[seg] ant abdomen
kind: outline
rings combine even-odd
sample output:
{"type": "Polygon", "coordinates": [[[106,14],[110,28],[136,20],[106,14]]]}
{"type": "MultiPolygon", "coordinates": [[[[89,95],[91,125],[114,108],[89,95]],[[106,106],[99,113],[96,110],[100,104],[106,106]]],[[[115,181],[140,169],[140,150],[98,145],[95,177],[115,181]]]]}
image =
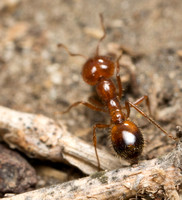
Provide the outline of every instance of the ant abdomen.
{"type": "Polygon", "coordinates": [[[96,84],[101,77],[109,78],[113,76],[115,68],[115,63],[108,58],[109,57],[103,56],[95,56],[95,57],[88,59],[84,65],[82,71],[82,75],[83,79],[87,84],[92,85],[96,85],[96,84]]]}
{"type": "Polygon", "coordinates": [[[138,161],[138,158],[141,154],[143,149],[144,143],[143,135],[142,134],[137,126],[132,122],[128,120],[120,124],[116,124],[112,127],[111,132],[111,139],[113,147],[116,152],[120,157],[124,157],[125,159],[129,160],[134,163],[138,161]]]}

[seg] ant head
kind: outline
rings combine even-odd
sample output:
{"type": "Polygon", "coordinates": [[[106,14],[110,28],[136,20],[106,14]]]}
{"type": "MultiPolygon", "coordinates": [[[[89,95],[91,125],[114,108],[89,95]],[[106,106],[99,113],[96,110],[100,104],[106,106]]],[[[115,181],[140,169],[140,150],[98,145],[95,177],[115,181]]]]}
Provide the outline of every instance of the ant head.
{"type": "Polygon", "coordinates": [[[106,56],[95,56],[95,57],[88,59],[84,65],[82,71],[82,76],[84,81],[88,84],[92,85],[96,85],[98,81],[101,77],[109,78],[114,75],[115,63],[112,61],[106,56]]]}
{"type": "Polygon", "coordinates": [[[135,163],[138,161],[138,157],[141,155],[143,148],[144,144],[144,140],[142,135],[138,127],[132,122],[128,120],[120,124],[116,124],[112,127],[111,134],[111,139],[113,146],[114,149],[119,156],[123,157],[128,160],[129,160],[133,163],[135,163]]]}

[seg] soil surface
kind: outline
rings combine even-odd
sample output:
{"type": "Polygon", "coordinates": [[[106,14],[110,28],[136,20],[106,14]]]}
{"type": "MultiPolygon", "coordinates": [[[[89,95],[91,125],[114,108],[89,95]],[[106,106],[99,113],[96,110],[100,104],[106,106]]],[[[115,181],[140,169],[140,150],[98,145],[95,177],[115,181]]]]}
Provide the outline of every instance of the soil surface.
{"type": "MultiPolygon", "coordinates": [[[[139,97],[146,94],[150,96],[152,114],[155,120],[168,132],[175,136],[176,132],[176,126],[182,126],[182,33],[182,0],[154,0],[148,1],[142,0],[138,1],[134,0],[104,0],[98,1],[94,0],[90,1],[80,0],[56,0],[52,1],[46,0],[31,1],[25,0],[20,0],[12,1],[1,0],[0,5],[0,86],[1,95],[0,105],[21,111],[33,113],[39,113],[58,120],[61,119],[65,124],[70,132],[92,143],[92,125],[97,122],[109,122],[109,117],[81,106],[79,106],[68,113],[64,115],[57,114],[57,111],[64,111],[70,104],[80,100],[87,100],[93,91],[92,87],[83,82],[81,75],[81,70],[85,60],[80,57],[70,57],[65,50],[57,47],[57,43],[63,43],[73,52],[83,54],[89,57],[93,56],[99,39],[103,34],[100,24],[99,13],[103,14],[107,35],[100,47],[100,54],[107,54],[115,47],[123,46],[135,54],[142,55],[138,58],[131,58],[136,67],[136,77],[138,85],[138,94],[135,93],[129,80],[125,82],[122,103],[127,99],[133,102],[139,97]]],[[[151,159],[169,152],[174,146],[174,141],[166,136],[158,129],[144,118],[138,113],[132,110],[130,119],[134,121],[141,129],[144,135],[146,144],[143,152],[142,159],[151,159]]],[[[110,148],[108,138],[109,133],[107,129],[98,133],[98,144],[110,148]]],[[[66,171],[68,167],[72,169],[72,173],[69,173],[67,180],[83,176],[79,171],[74,172],[74,168],[64,165],[61,170],[66,171]]],[[[43,182],[39,181],[38,187],[47,185],[47,180],[43,182]]],[[[37,161],[31,161],[33,166],[37,167],[37,161]]],[[[147,112],[145,104],[141,108],[147,112]]],[[[126,72],[121,68],[121,75],[126,72]]],[[[55,183],[51,178],[50,184],[55,183]]]]}

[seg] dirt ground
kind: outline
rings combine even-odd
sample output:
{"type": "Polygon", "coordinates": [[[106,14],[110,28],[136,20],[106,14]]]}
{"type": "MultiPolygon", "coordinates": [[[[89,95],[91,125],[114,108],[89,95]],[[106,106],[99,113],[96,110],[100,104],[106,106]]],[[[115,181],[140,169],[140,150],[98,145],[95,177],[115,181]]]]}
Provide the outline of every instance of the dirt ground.
{"type": "MultiPolygon", "coordinates": [[[[134,94],[129,81],[124,84],[124,95],[122,101],[126,99],[134,101],[139,97],[146,94],[150,97],[153,116],[160,125],[171,134],[175,135],[176,131],[176,126],[182,126],[182,25],[182,0],[152,0],[148,1],[142,0],[138,1],[134,0],[103,0],[99,1],[93,0],[88,1],[82,0],[56,0],[52,1],[46,0],[39,0],[35,1],[21,0],[12,1],[0,0],[0,88],[1,94],[0,105],[21,111],[33,113],[39,113],[58,120],[61,119],[65,124],[71,133],[92,143],[92,125],[97,122],[107,122],[109,118],[101,114],[81,106],[64,115],[59,115],[55,113],[58,111],[63,111],[72,103],[79,100],[87,100],[92,91],[91,87],[83,82],[81,75],[82,66],[85,60],[79,57],[71,57],[66,53],[64,49],[58,49],[56,44],[61,43],[67,45],[72,52],[80,53],[89,57],[93,55],[99,38],[102,34],[99,17],[99,13],[103,13],[107,36],[101,45],[100,50],[101,54],[106,54],[110,51],[110,47],[114,47],[118,45],[124,46],[136,54],[142,55],[138,59],[132,58],[136,68],[136,76],[139,89],[138,95],[134,94]]],[[[133,110],[130,118],[142,129],[146,142],[142,159],[151,159],[169,152],[174,146],[174,142],[168,138],[158,129],[133,110]]],[[[70,171],[67,179],[82,177],[84,175],[72,167],[59,164],[43,163],[40,164],[35,161],[30,160],[31,164],[37,168],[48,165],[54,168],[58,168],[66,173],[70,171]]],[[[103,130],[98,135],[98,143],[109,149],[108,130],[103,130]]],[[[37,187],[59,182],[59,180],[51,180],[42,182],[40,177],[39,182],[37,187]]],[[[141,108],[146,111],[145,105],[141,108]]],[[[121,73],[125,73],[122,68],[121,73]]]]}

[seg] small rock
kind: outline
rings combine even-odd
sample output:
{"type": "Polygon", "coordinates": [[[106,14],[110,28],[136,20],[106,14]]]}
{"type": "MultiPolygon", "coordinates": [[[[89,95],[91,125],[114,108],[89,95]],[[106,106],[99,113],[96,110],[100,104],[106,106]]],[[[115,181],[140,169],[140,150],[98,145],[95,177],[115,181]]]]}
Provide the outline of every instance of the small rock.
{"type": "Polygon", "coordinates": [[[18,153],[8,149],[5,145],[0,144],[0,193],[20,193],[25,191],[32,186],[36,185],[37,180],[35,171],[24,158],[21,157],[18,153]]]}

